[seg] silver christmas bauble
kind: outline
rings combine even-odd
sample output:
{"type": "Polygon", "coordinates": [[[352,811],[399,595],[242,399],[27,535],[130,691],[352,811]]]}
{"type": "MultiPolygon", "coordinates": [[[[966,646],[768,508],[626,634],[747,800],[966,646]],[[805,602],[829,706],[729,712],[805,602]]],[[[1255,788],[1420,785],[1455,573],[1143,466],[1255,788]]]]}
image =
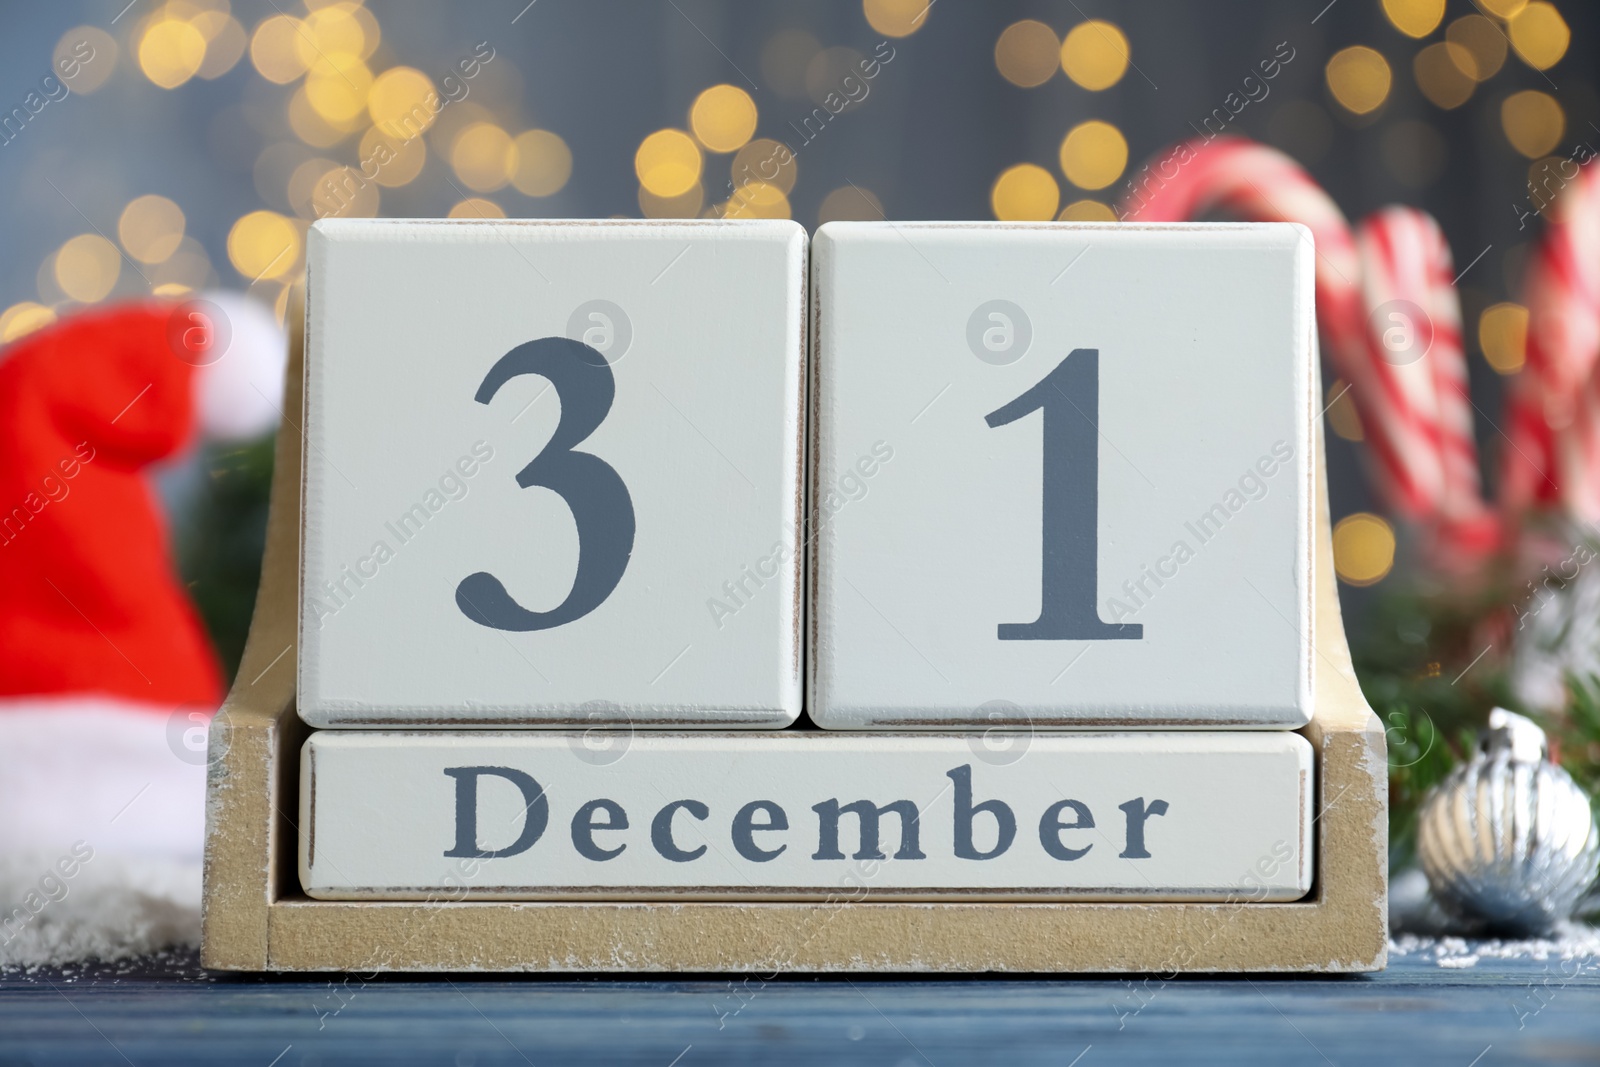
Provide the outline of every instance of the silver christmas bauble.
{"type": "Polygon", "coordinates": [[[1476,931],[1520,936],[1544,933],[1568,917],[1594,878],[1600,853],[1600,836],[1586,795],[1563,769],[1549,761],[1545,735],[1537,725],[1522,716],[1496,708],[1473,758],[1457,768],[1427,794],[1418,818],[1418,854],[1435,898],[1443,908],[1476,931]]]}

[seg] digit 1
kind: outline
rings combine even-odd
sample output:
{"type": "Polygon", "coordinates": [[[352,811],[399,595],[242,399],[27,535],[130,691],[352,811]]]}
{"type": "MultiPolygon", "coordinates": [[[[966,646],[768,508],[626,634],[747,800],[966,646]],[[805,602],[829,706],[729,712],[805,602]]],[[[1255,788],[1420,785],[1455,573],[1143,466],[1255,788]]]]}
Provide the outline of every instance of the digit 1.
{"type": "Polygon", "coordinates": [[[999,640],[1142,640],[1142,623],[1104,623],[1096,608],[1098,544],[1098,349],[1075,349],[1032,388],[984,418],[991,428],[1011,423],[1037,410],[1042,412],[1043,430],[1041,612],[1035,623],[999,623],[999,640]]]}

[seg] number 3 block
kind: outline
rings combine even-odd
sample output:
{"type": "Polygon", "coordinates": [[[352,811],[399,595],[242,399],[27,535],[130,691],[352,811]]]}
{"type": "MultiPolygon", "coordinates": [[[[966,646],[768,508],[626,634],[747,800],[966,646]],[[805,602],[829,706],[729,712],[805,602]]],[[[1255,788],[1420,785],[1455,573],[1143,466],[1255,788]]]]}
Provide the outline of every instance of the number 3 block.
{"type": "Polygon", "coordinates": [[[1313,379],[1312,246],[1302,228],[1286,225],[1187,227],[845,223],[822,227],[812,249],[817,296],[812,716],[829,728],[993,725],[1298,727],[1309,721],[1312,668],[1311,573],[1313,379]]]}
{"type": "Polygon", "coordinates": [[[800,708],[800,558],[805,232],[794,223],[429,222],[349,220],[317,223],[310,238],[299,711],[315,726],[612,725],[783,726],[800,708]]]}

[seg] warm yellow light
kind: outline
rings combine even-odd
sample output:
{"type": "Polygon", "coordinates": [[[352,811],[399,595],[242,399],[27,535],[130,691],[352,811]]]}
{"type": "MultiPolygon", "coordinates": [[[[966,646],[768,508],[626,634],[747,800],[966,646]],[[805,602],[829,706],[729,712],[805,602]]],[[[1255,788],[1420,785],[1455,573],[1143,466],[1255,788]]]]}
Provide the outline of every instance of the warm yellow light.
{"type": "Polygon", "coordinates": [[[505,211],[493,201],[482,198],[466,198],[452,207],[447,217],[454,219],[492,220],[506,218],[505,211]]]}
{"type": "Polygon", "coordinates": [[[1413,73],[1420,90],[1434,105],[1447,110],[1460,106],[1470,98],[1477,83],[1466,69],[1476,67],[1472,54],[1463,46],[1451,41],[1433,43],[1419,51],[1413,61],[1413,73]]]}
{"type": "Polygon", "coordinates": [[[797,159],[787,145],[771,139],[758,138],[741,148],[730,164],[730,174],[734,187],[749,182],[761,181],[777,187],[786,195],[792,192],[797,179],[798,169],[797,159]]]}
{"type": "Polygon", "coordinates": [[[306,85],[300,85],[291,96],[288,105],[288,119],[290,127],[299,138],[307,144],[321,148],[330,147],[344,140],[357,126],[355,122],[334,124],[318,112],[311,104],[306,85]]]}
{"type": "Polygon", "coordinates": [[[1528,311],[1523,305],[1503,301],[1485,309],[1479,318],[1478,331],[1479,343],[1486,360],[1497,373],[1507,376],[1520,371],[1525,363],[1528,311]]]}
{"type": "Polygon", "coordinates": [[[204,13],[195,20],[195,25],[206,37],[207,45],[204,59],[197,73],[202,79],[213,80],[231,71],[241,59],[248,47],[249,37],[241,23],[235,18],[216,11],[204,13]]]}
{"type": "Polygon", "coordinates": [[[302,22],[303,30],[294,37],[294,48],[299,59],[309,71],[331,74],[344,65],[347,57],[358,59],[367,53],[364,26],[354,15],[357,5],[349,3],[333,3],[310,12],[302,22]]]}
{"type": "Polygon", "coordinates": [[[1066,36],[1060,49],[1060,64],[1069,78],[1082,87],[1094,91],[1104,90],[1117,83],[1123,76],[1130,62],[1130,51],[1127,38],[1116,25],[1102,20],[1090,20],[1076,26],[1066,36]]]}
{"type": "Polygon", "coordinates": [[[914,33],[924,25],[934,0],[864,0],[863,7],[866,20],[876,31],[890,37],[903,37],[914,33]]]}
{"type": "Polygon", "coordinates": [[[429,98],[437,94],[429,76],[414,68],[400,66],[387,69],[373,81],[366,102],[371,121],[396,138],[413,138],[425,131],[433,124],[437,113],[428,105],[429,98]]]}
{"type": "Polygon", "coordinates": [[[1445,0],[1383,0],[1383,8],[1391,23],[1405,35],[1415,38],[1421,38],[1432,32],[1442,20],[1445,9],[1445,0]]]}
{"type": "Polygon", "coordinates": [[[309,218],[369,218],[378,215],[381,201],[379,184],[368,181],[357,168],[325,160],[312,160],[300,166],[291,177],[288,190],[290,201],[297,211],[309,218]]]}
{"type": "Polygon", "coordinates": [[[1339,103],[1354,114],[1365,115],[1377,109],[1387,97],[1391,86],[1391,73],[1388,63],[1380,53],[1368,47],[1358,45],[1343,49],[1330,58],[1325,69],[1326,82],[1332,94],[1339,103]]]}
{"type": "Polygon", "coordinates": [[[1507,53],[1507,40],[1503,31],[1490,20],[1480,15],[1472,14],[1453,20],[1446,32],[1446,38],[1449,43],[1459,46],[1460,50],[1451,50],[1451,57],[1469,77],[1479,82],[1486,81],[1501,69],[1507,53]]]}
{"type": "Polygon", "coordinates": [[[1335,527],[1332,534],[1335,569],[1340,579],[1351,585],[1364,586],[1375,584],[1389,574],[1394,562],[1395,540],[1393,529],[1385,519],[1369,513],[1356,513],[1343,518],[1335,527]]]}
{"type": "Polygon", "coordinates": [[[702,163],[700,151],[694,140],[681,130],[664,129],[647,136],[636,152],[635,169],[641,185],[655,196],[666,198],[676,197],[688,192],[700,178],[702,163]]]}
{"type": "Polygon", "coordinates": [[[231,262],[237,272],[252,281],[281,278],[294,268],[299,257],[301,241],[299,229],[291,219],[272,211],[258,210],[242,217],[232,226],[227,239],[227,250],[231,262]]]}
{"type": "Polygon", "coordinates": [[[340,54],[332,57],[328,62],[320,64],[309,73],[304,86],[308,101],[319,116],[334,126],[347,127],[357,122],[367,109],[368,99],[373,80],[370,70],[354,54],[340,54]]]}
{"type": "Polygon", "coordinates": [[[474,122],[461,131],[453,141],[450,152],[450,163],[457,177],[462,183],[475,192],[489,192],[501,188],[509,182],[517,167],[517,149],[508,133],[496,125],[486,122],[474,122]]]}
{"type": "Polygon", "coordinates": [[[1503,20],[1511,18],[1521,11],[1527,4],[1529,0],[1477,0],[1477,5],[1490,14],[1503,20]]]}
{"type": "Polygon", "coordinates": [[[205,57],[206,43],[204,36],[189,22],[175,18],[162,18],[149,25],[139,42],[137,53],[141,70],[151,82],[162,88],[173,89],[190,80],[200,69],[205,57]]]}
{"type": "Polygon", "coordinates": [[[146,270],[146,276],[153,285],[179,285],[193,289],[205,288],[212,280],[212,271],[210,261],[203,247],[191,237],[185,237],[174,254],[161,263],[146,270]]]}
{"type": "Polygon", "coordinates": [[[56,283],[64,294],[76,301],[91,303],[104,299],[115,285],[120,273],[121,257],[115,246],[95,232],[74,237],[63,244],[54,257],[54,275],[56,283]]]}
{"type": "Polygon", "coordinates": [[[1038,20],[1026,19],[1010,24],[997,39],[994,52],[997,69],[1007,81],[1024,88],[1035,87],[1049,81],[1061,64],[1061,43],[1053,29],[1038,20]]]}
{"type": "Polygon", "coordinates": [[[991,190],[991,207],[996,218],[1003,221],[1041,221],[1054,219],[1059,205],[1060,189],[1054,177],[1043,168],[1033,164],[1019,164],[1008,169],[999,176],[991,190]]]}
{"type": "Polygon", "coordinates": [[[1565,126],[1565,117],[1562,107],[1553,97],[1536,90],[1525,90],[1513,94],[1502,103],[1501,112],[1502,127],[1509,141],[1518,152],[1532,160],[1551,152],[1561,140],[1565,126]]]}
{"type": "Polygon", "coordinates": [[[1325,404],[1328,424],[1337,436],[1347,440],[1360,442],[1364,439],[1364,431],[1350,385],[1342,379],[1336,379],[1328,388],[1325,404]]]}
{"type": "Polygon", "coordinates": [[[264,19],[256,28],[251,38],[250,49],[252,64],[264,78],[278,84],[287,84],[306,73],[309,65],[301,59],[296,44],[303,27],[299,20],[284,14],[277,14],[264,19]]]}
{"type": "Polygon", "coordinates": [[[642,187],[638,190],[638,202],[643,217],[657,219],[680,218],[694,218],[699,216],[704,206],[704,189],[698,181],[689,191],[677,197],[667,198],[657,197],[642,187]]]}
{"type": "Polygon", "coordinates": [[[733,152],[748,142],[753,134],[758,120],[757,107],[747,92],[733,85],[721,84],[705,89],[695,100],[690,111],[690,125],[694,134],[707,149],[720,153],[733,152]]]}
{"type": "Polygon", "coordinates": [[[55,321],[56,316],[52,308],[30,301],[25,301],[13,305],[0,314],[0,343],[8,344],[34,331],[55,321]]]}
{"type": "Polygon", "coordinates": [[[1058,219],[1062,221],[1095,222],[1113,222],[1118,221],[1116,213],[1110,206],[1098,200],[1086,198],[1069,203],[1059,214],[1058,219]]]}
{"type": "Polygon", "coordinates": [[[371,174],[378,184],[392,188],[403,186],[411,182],[420,174],[427,159],[426,142],[420,137],[404,140],[393,137],[379,127],[373,127],[364,134],[359,146],[359,157],[367,174],[371,174]]]}
{"type": "Polygon", "coordinates": [[[775,185],[759,181],[753,181],[737,185],[726,206],[725,217],[737,219],[786,219],[791,217],[791,208],[785,193],[775,185]]]}
{"type": "Polygon", "coordinates": [[[115,70],[119,51],[116,40],[103,30],[92,26],[79,26],[69,30],[59,39],[52,56],[52,69],[70,88],[73,94],[90,94],[102,86],[115,70]]]}
{"type": "Polygon", "coordinates": [[[1534,0],[1522,8],[1508,23],[1508,31],[1513,49],[1524,62],[1538,70],[1544,70],[1556,64],[1566,53],[1571,36],[1569,27],[1555,6],[1543,0],[1534,0]]]}
{"type": "Polygon", "coordinates": [[[844,186],[830,192],[823,200],[818,213],[818,225],[834,221],[878,221],[886,218],[881,202],[871,191],[854,186],[844,186]]]}
{"type": "Polygon", "coordinates": [[[1059,152],[1061,167],[1068,180],[1081,188],[1092,190],[1104,188],[1117,180],[1126,168],[1128,149],[1124,137],[1114,125],[1098,120],[1089,120],[1073,128],[1062,141],[1059,152]]]}
{"type": "Polygon", "coordinates": [[[529,130],[519,135],[514,142],[516,153],[516,167],[511,179],[513,186],[524,195],[539,197],[549,196],[561,190],[569,179],[572,168],[572,154],[566,143],[559,135],[547,130],[529,130]]]}
{"type": "Polygon", "coordinates": [[[186,220],[184,214],[177,204],[164,197],[152,194],[135,198],[125,207],[119,219],[118,234],[123,246],[134,259],[147,264],[159,263],[167,259],[177,250],[184,236],[186,220]]]}

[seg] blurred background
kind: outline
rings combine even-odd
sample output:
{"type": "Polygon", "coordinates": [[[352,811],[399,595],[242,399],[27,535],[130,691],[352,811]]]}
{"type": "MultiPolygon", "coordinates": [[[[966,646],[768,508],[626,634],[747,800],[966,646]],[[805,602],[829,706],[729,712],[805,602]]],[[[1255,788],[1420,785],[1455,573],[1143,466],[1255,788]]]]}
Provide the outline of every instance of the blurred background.
{"type": "MultiPolygon", "coordinates": [[[[7,8],[0,44],[0,248],[0,341],[13,342],[89,304],[220,288],[242,290],[282,319],[302,272],[305,227],[317,217],[789,217],[811,227],[832,219],[1115,219],[1140,166],[1172,144],[1218,128],[1275,146],[1303,165],[1353,221],[1391,202],[1417,205],[1437,216],[1455,254],[1479,450],[1492,488],[1504,389],[1523,367],[1527,314],[1518,300],[1527,261],[1549,208],[1551,176],[1600,142],[1595,5],[1541,0],[1046,0],[978,3],[971,0],[662,0],[485,0],[469,4],[331,0],[65,0],[7,8]]],[[[1511,701],[1491,656],[1468,684],[1444,686],[1474,649],[1450,636],[1490,610],[1442,601],[1419,574],[1407,529],[1369,491],[1362,467],[1363,425],[1333,369],[1326,369],[1330,468],[1341,590],[1370,699],[1393,728],[1398,812],[1451,762],[1492,701],[1511,701]]],[[[230,674],[237,663],[252,606],[270,473],[270,441],[201,447],[157,473],[183,577],[230,674]]],[[[1600,765],[1600,728],[1574,734],[1565,756],[1589,775],[1600,765]]]]}

